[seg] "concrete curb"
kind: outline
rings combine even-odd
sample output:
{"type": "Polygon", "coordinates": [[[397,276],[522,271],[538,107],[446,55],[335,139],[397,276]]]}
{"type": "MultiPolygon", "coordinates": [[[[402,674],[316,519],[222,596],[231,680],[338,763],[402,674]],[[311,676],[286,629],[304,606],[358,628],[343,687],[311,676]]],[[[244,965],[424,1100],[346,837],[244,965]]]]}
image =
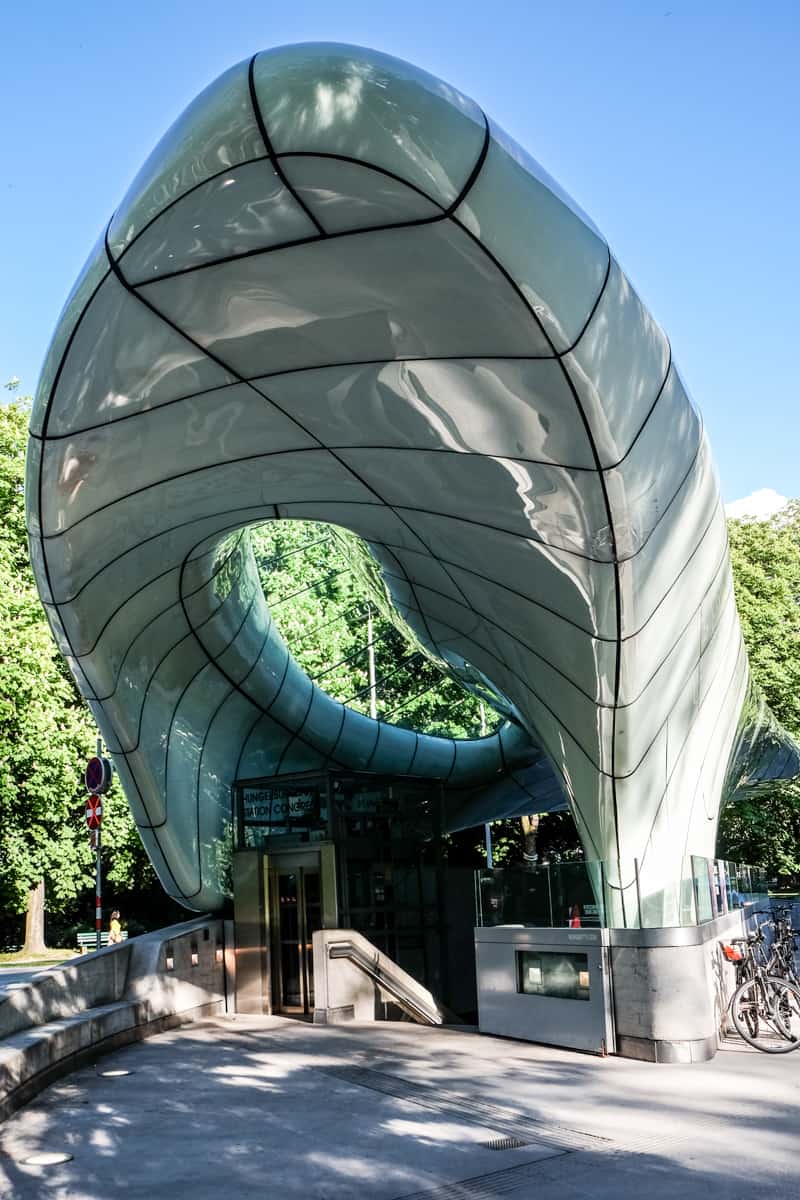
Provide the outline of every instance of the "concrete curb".
{"type": "Polygon", "coordinates": [[[201,918],[127,941],[34,977],[31,983],[0,1000],[0,1121],[6,1118],[59,1077],[123,1045],[226,1010],[223,921],[217,919],[201,918]]]}

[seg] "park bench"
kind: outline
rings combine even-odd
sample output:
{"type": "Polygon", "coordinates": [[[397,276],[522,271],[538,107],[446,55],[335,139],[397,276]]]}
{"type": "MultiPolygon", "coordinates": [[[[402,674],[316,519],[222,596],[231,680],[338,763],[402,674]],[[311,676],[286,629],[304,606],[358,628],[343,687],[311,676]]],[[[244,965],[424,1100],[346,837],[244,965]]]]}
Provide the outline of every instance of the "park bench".
{"type": "MultiPolygon", "coordinates": [[[[96,948],[96,931],[80,931],[76,934],[78,947],[81,953],[85,953],[96,948]]],[[[109,935],[108,931],[101,931],[101,948],[106,947],[109,943],[109,935]]],[[[122,931],[121,936],[123,941],[127,939],[128,935],[127,931],[122,931]]]]}

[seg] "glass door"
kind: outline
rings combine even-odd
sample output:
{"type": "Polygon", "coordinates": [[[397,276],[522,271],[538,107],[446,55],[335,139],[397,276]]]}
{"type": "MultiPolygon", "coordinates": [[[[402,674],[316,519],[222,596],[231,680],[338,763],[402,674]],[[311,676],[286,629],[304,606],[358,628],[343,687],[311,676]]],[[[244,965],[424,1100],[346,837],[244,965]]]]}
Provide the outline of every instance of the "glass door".
{"type": "Polygon", "coordinates": [[[304,855],[296,861],[277,857],[271,862],[273,886],[272,904],[274,937],[273,946],[273,1011],[310,1016],[314,1006],[313,960],[313,933],[322,927],[319,856],[304,855]]]}

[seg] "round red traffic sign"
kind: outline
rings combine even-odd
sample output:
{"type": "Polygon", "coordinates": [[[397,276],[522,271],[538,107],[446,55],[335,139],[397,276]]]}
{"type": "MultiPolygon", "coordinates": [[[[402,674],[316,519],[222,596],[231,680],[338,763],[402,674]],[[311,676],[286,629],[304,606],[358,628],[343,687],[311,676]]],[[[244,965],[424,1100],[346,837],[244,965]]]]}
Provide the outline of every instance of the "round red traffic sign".
{"type": "Polygon", "coordinates": [[[109,760],[104,757],[96,756],[90,759],[85,770],[85,784],[88,792],[95,795],[99,795],[108,791],[112,777],[112,766],[109,760]]]}
{"type": "Polygon", "coordinates": [[[102,798],[97,795],[91,794],[87,797],[86,806],[86,818],[87,826],[91,829],[99,829],[101,824],[102,816],[102,798]]]}

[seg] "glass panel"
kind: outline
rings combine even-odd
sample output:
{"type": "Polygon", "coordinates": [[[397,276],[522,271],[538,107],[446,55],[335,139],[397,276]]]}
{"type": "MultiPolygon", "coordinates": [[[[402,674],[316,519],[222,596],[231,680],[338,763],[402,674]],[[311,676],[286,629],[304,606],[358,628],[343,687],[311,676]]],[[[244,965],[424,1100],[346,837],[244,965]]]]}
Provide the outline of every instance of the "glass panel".
{"type": "MultiPolygon", "coordinates": [[[[685,483],[681,487],[669,511],[654,530],[645,545],[635,556],[620,562],[621,593],[626,596],[626,617],[632,631],[638,630],[656,609],[679,577],[691,574],[698,576],[702,595],[713,578],[719,559],[713,550],[709,558],[702,552],[694,553],[713,522],[724,522],[717,484],[706,442],[685,483]]],[[[682,605],[684,600],[680,585],[676,590],[682,605]]],[[[708,541],[713,546],[713,537],[708,541]]]]}
{"type": "Polygon", "coordinates": [[[39,489],[41,464],[43,444],[37,439],[29,436],[27,446],[24,479],[24,490],[26,513],[26,528],[30,537],[38,538],[41,533],[39,511],[39,489]]]}
{"type": "Polygon", "coordinates": [[[456,516],[516,533],[527,538],[532,536],[565,549],[594,557],[609,558],[610,552],[604,541],[607,519],[600,488],[595,474],[571,472],[560,467],[460,454],[374,448],[370,449],[342,449],[339,456],[389,504],[456,516]]]}
{"type": "MultiPolygon", "coordinates": [[[[284,749],[291,740],[292,735],[266,715],[254,727],[248,738],[242,751],[238,767],[238,773],[241,778],[254,778],[273,775],[284,749]]],[[[262,845],[262,840],[252,840],[248,837],[245,842],[247,846],[262,845]]]]}
{"type": "MultiPolygon", "coordinates": [[[[402,775],[408,774],[415,754],[417,743],[415,734],[411,731],[382,722],[377,745],[370,766],[371,770],[381,773],[402,775]]],[[[397,719],[401,719],[399,713],[397,719]]]]}
{"type": "Polygon", "coordinates": [[[86,261],[62,309],[46,354],[38,382],[29,427],[40,436],[44,431],[44,418],[52,387],[68,342],[92,295],[109,271],[104,235],[101,235],[86,261]]]}
{"type": "Polygon", "coordinates": [[[259,134],[248,88],[248,61],[232,67],[213,82],[184,110],[157,145],[137,175],[116,212],[109,233],[109,243],[115,254],[119,254],[151,220],[176,198],[210,177],[235,165],[266,154],[266,150],[259,134]]]}
{"type": "Polygon", "coordinates": [[[308,206],[329,234],[400,222],[429,219],[441,214],[439,207],[399,181],[367,166],[337,159],[303,155],[297,157],[285,156],[280,159],[280,166],[293,189],[308,206]]]}
{"type": "Polygon", "coordinates": [[[592,319],[574,351],[564,359],[585,410],[603,466],[613,466],[626,453],[661,388],[669,362],[669,347],[665,336],[643,305],[616,262],[612,260],[608,283],[592,319]]]}
{"type": "Polygon", "coordinates": [[[673,365],[658,403],[631,451],[620,466],[606,473],[606,484],[615,519],[614,523],[618,553],[624,557],[636,554],[671,503],[691,466],[700,446],[702,428],[697,412],[685,392],[677,372],[673,365]]]}
{"type": "Polygon", "coordinates": [[[60,435],[169,402],[180,397],[233,382],[232,377],[125,290],[114,276],[104,281],[87,311],[69,350],[55,395],[48,432],[60,435]]]}
{"type": "Polygon", "coordinates": [[[537,602],[557,617],[562,616],[586,632],[598,632],[607,637],[616,637],[613,567],[610,563],[593,562],[544,543],[529,540],[495,529],[486,529],[459,520],[454,516],[443,516],[405,510],[403,518],[419,535],[428,551],[448,565],[448,569],[466,594],[481,611],[492,612],[485,604],[486,595],[491,594],[493,604],[502,602],[510,612],[518,607],[520,595],[537,602]],[[499,590],[491,587],[481,594],[487,579],[490,584],[505,584],[509,590],[503,600],[499,590]]]}
{"type": "Polygon", "coordinates": [[[103,629],[96,641],[83,643],[77,641],[73,643],[75,652],[82,656],[88,656],[82,665],[97,694],[101,696],[114,691],[122,664],[134,638],[147,629],[151,622],[177,603],[178,568],[163,577],[145,586],[117,611],[103,629]]]}
{"type": "Polygon", "coordinates": [[[180,606],[176,605],[150,623],[143,633],[134,639],[122,665],[113,695],[105,701],[119,735],[126,748],[136,747],[139,740],[141,709],[146,697],[146,690],[157,667],[161,661],[189,632],[180,606]]]}
{"type": "Polygon", "coordinates": [[[517,951],[518,986],[517,991],[524,994],[545,996],[570,1000],[590,1000],[590,978],[587,954],[537,951],[517,951]]]}
{"type": "MultiPolygon", "coordinates": [[[[217,515],[217,528],[235,523],[238,509],[251,505],[251,512],[242,519],[258,520],[274,516],[273,502],[281,508],[296,497],[310,498],[324,516],[330,494],[338,494],[345,500],[371,500],[374,496],[325,450],[312,450],[304,452],[282,452],[271,456],[224,464],[160,483],[104,509],[48,543],[48,560],[58,566],[65,560],[71,564],[82,556],[95,563],[108,561],[134,547],[166,524],[175,525],[219,513],[221,508],[234,515],[217,515]]],[[[61,578],[58,569],[53,579],[61,578]]]]}
{"type": "Polygon", "coordinates": [[[644,687],[649,687],[661,675],[672,674],[672,668],[667,664],[688,662],[690,655],[694,663],[709,643],[730,605],[732,581],[727,556],[721,562],[706,594],[693,609],[691,594],[684,603],[682,587],[668,594],[656,617],[639,634],[622,642],[620,666],[620,703],[626,705],[636,700],[644,687]]]}
{"type": "Polygon", "coordinates": [[[468,236],[449,222],[435,225],[359,234],[356,238],[335,238],[265,253],[143,286],[141,293],[179,327],[246,377],[304,367],[414,356],[548,355],[548,347],[532,325],[527,311],[514,290],[468,236]]]}
{"type": "MultiPolygon", "coordinates": [[[[150,693],[142,708],[138,750],[129,754],[129,761],[138,778],[149,778],[152,790],[148,793],[148,806],[153,823],[165,820],[167,811],[167,791],[166,768],[170,753],[180,753],[180,746],[171,745],[172,719],[176,708],[187,686],[192,683],[207,664],[207,660],[194,639],[187,639],[176,646],[159,665],[153,677],[150,693]]],[[[172,796],[173,808],[176,799],[172,796]]]]}
{"type": "Polygon", "coordinates": [[[462,450],[592,468],[594,464],[588,441],[561,367],[549,360],[466,359],[455,361],[409,361],[311,369],[259,381],[265,392],[328,446],[370,445],[462,450]]]}
{"type": "Polygon", "coordinates": [[[465,201],[455,214],[488,248],[515,279],[559,352],[568,349],[579,335],[602,288],[608,265],[608,249],[595,227],[536,162],[502,130],[492,124],[492,138],[486,160],[465,201]]]}
{"type": "Polygon", "coordinates": [[[360,47],[314,43],[279,48],[257,55],[254,76],[259,105],[275,151],[279,155],[288,151],[327,152],[358,158],[397,173],[444,205],[453,201],[467,179],[482,149],[485,127],[480,108],[450,85],[399,59],[360,47]]]}
{"type": "Polygon", "coordinates": [[[327,521],[353,531],[370,543],[386,542],[427,552],[420,540],[394,512],[376,501],[372,503],[351,504],[334,501],[326,503],[295,503],[279,505],[279,514],[283,519],[314,520],[327,521]]]}
{"type": "Polygon", "coordinates": [[[316,236],[317,229],[283,184],[270,162],[264,160],[227,171],[194,190],[157,219],[124,253],[121,265],[125,278],[135,284],[152,280],[165,274],[211,261],[302,238],[316,236]]]}

